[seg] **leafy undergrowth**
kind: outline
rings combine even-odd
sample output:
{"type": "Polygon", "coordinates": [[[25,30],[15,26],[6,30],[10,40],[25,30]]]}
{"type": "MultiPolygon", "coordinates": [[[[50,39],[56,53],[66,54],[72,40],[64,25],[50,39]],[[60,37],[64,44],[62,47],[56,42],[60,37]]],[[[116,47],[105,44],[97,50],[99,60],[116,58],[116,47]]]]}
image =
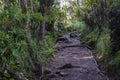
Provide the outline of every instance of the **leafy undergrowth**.
{"type": "MultiPolygon", "coordinates": [[[[0,29],[0,54],[1,52],[0,57],[0,79],[5,80],[14,80],[14,75],[21,74],[22,77],[24,77],[31,78],[34,74],[32,70],[36,69],[35,68],[35,66],[32,61],[30,57],[29,56],[28,48],[27,43],[27,38],[25,32],[23,28],[14,28],[14,27],[9,30],[7,30],[3,28],[0,29]],[[15,74],[10,74],[13,73],[15,74]],[[22,75],[23,73],[23,76],[22,75]]],[[[42,63],[43,67],[50,59],[50,58],[54,56],[54,52],[53,48],[55,41],[54,36],[53,38],[51,34],[48,34],[46,37],[45,45],[43,49],[41,42],[36,41],[38,40],[33,39],[33,47],[35,51],[35,54],[33,55],[37,55],[37,56],[42,63]]]]}
{"type": "MultiPolygon", "coordinates": [[[[43,69],[50,59],[52,57],[55,55],[54,52],[53,47],[55,43],[55,41],[56,35],[54,35],[56,32],[53,34],[47,33],[47,31],[46,30],[45,42],[44,46],[43,43],[39,40],[38,40],[36,36],[40,37],[42,35],[38,35],[38,27],[40,27],[40,22],[43,21],[43,17],[41,12],[37,12],[29,13],[29,15],[21,12],[21,9],[17,3],[16,0],[15,1],[12,5],[12,3],[8,4],[6,3],[3,8],[0,8],[0,19],[1,17],[0,24],[0,80],[18,80],[18,78],[21,78],[23,80],[25,79],[34,80],[37,74],[40,78],[40,74],[43,72],[36,71],[36,64],[40,64],[43,68],[42,67],[42,71],[45,69],[43,69]],[[29,20],[28,19],[30,20],[28,24],[28,27],[30,30],[32,45],[34,51],[34,55],[32,55],[32,57],[36,57],[37,55],[38,61],[39,62],[34,62],[31,58],[29,48],[29,44],[28,36],[26,33],[25,29],[23,28],[25,25],[25,21],[29,20]]],[[[37,9],[39,7],[38,2],[34,1],[36,2],[35,5],[37,9]]],[[[2,2],[1,0],[0,4],[2,2]]]]}

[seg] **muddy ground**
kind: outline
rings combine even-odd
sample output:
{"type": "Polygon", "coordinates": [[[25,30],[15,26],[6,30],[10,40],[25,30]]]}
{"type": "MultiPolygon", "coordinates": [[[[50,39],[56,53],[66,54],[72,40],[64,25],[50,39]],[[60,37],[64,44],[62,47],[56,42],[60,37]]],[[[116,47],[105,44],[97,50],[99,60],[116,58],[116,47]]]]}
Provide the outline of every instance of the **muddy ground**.
{"type": "Polygon", "coordinates": [[[93,56],[91,51],[88,48],[77,35],[65,34],[67,35],[64,35],[57,40],[57,43],[54,48],[55,48],[56,54],[56,55],[50,63],[49,62],[48,68],[50,69],[50,73],[48,74],[46,74],[45,78],[42,80],[109,80],[107,76],[102,73],[98,67],[97,63],[93,56]]]}

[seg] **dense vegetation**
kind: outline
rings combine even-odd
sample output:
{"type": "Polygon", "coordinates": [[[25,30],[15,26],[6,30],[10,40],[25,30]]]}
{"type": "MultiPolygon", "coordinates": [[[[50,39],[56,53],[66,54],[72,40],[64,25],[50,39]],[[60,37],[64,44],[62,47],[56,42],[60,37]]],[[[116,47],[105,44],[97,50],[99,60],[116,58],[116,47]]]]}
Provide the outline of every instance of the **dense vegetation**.
{"type": "Polygon", "coordinates": [[[93,0],[87,0],[87,10],[86,7],[83,9],[86,9],[85,16],[83,18],[83,22],[84,20],[87,26],[85,30],[85,31],[82,32],[86,35],[83,35],[84,38],[87,43],[88,44],[93,47],[94,50],[95,48],[97,54],[95,54],[101,61],[102,64],[103,62],[104,67],[102,67],[102,70],[105,66],[105,70],[109,72],[109,76],[114,76],[115,78],[115,80],[117,79],[118,80],[120,79],[120,68],[119,70],[120,64],[120,56],[119,49],[120,51],[119,40],[119,35],[120,31],[119,30],[120,24],[120,20],[119,18],[120,14],[119,9],[120,11],[120,1],[118,0],[99,0],[101,1],[93,0]]]}
{"type": "Polygon", "coordinates": [[[0,79],[3,80],[25,80],[29,79],[32,80],[36,80],[40,79],[40,77],[44,75],[45,66],[55,54],[53,48],[53,47],[58,36],[60,36],[65,33],[76,30],[76,29],[80,29],[82,34],[82,37],[86,43],[90,46],[96,51],[95,55],[99,58],[100,58],[101,62],[104,66],[106,71],[110,73],[109,75],[112,75],[118,80],[120,79],[120,42],[119,44],[120,38],[119,34],[120,32],[120,1],[118,0],[67,0],[65,1],[69,3],[69,5],[63,5],[61,8],[60,5],[59,0],[0,0],[0,55],[0,79]]]}

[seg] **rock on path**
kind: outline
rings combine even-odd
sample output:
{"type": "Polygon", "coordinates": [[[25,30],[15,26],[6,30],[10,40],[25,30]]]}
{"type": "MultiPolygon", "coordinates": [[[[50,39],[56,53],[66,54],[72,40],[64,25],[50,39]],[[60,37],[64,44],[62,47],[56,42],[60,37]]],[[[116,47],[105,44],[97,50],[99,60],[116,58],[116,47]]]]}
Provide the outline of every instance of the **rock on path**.
{"type": "Polygon", "coordinates": [[[59,39],[57,44],[55,46],[55,50],[57,53],[54,59],[49,63],[48,67],[51,71],[51,73],[47,75],[46,74],[46,79],[43,80],[109,80],[105,75],[101,73],[95,60],[93,56],[92,57],[92,52],[86,47],[85,47],[78,37],[70,37],[70,34],[67,35],[65,35],[59,39]]]}

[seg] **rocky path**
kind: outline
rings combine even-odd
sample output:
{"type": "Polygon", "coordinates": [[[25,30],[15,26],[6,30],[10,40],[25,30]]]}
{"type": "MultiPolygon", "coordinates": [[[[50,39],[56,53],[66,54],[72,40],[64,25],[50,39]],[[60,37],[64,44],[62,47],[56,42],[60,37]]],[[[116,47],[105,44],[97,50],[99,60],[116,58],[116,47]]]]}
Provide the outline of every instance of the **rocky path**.
{"type": "Polygon", "coordinates": [[[105,75],[101,73],[95,60],[93,56],[92,57],[92,52],[85,46],[84,45],[78,37],[72,33],[74,35],[69,34],[65,35],[58,39],[58,41],[56,45],[55,46],[55,50],[57,53],[54,59],[52,60],[48,66],[51,70],[51,73],[47,75],[45,80],[109,80],[105,75]]]}

